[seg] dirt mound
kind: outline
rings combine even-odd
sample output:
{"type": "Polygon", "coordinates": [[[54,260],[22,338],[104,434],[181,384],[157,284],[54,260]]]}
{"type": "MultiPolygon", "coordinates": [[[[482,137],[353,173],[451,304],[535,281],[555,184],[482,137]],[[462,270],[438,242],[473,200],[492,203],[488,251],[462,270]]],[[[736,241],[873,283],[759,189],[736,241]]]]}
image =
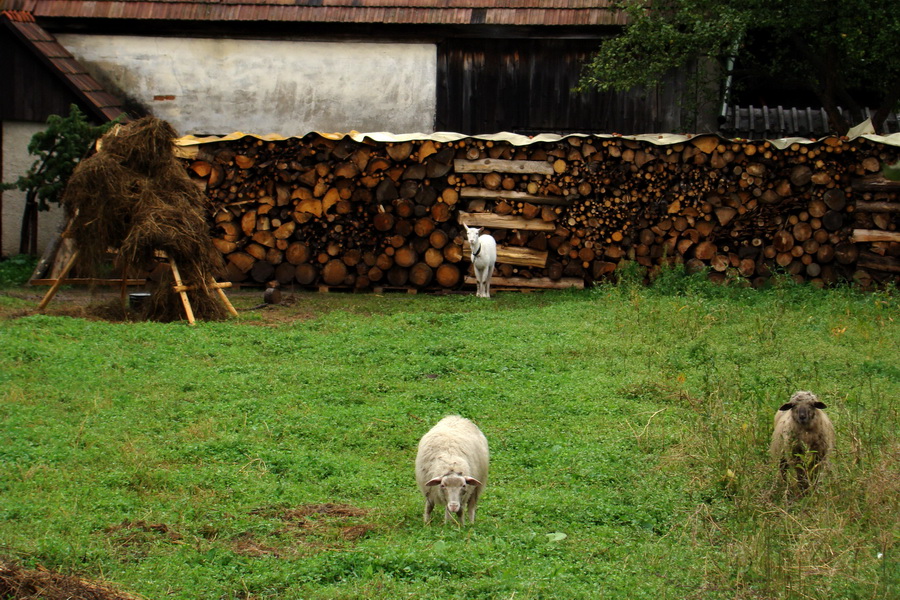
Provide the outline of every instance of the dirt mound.
{"type": "Polygon", "coordinates": [[[36,569],[28,569],[6,562],[0,562],[0,598],[8,600],[144,600],[143,597],[114,589],[108,585],[72,576],[64,575],[40,568],[36,569]]]}

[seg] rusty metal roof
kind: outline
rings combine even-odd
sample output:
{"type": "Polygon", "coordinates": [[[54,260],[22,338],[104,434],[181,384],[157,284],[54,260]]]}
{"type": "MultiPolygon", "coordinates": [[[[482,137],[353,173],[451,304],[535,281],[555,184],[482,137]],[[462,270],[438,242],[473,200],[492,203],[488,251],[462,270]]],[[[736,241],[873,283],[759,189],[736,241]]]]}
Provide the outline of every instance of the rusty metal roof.
{"type": "Polygon", "coordinates": [[[38,18],[120,19],[198,21],[364,23],[442,25],[563,26],[625,25],[626,13],[615,6],[615,0],[223,0],[19,0],[6,3],[31,12],[38,18]]]}
{"type": "Polygon", "coordinates": [[[97,117],[112,120],[121,115],[127,117],[119,99],[107,92],[55,38],[36,23],[33,15],[24,11],[0,11],[0,22],[7,26],[26,46],[30,48],[45,65],[59,77],[61,81],[93,111],[97,117]]]}

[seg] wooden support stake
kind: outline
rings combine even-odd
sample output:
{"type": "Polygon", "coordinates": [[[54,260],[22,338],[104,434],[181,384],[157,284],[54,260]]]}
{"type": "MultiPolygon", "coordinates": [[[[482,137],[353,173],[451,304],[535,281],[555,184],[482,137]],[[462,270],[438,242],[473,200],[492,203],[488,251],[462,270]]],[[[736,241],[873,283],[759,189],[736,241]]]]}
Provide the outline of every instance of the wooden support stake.
{"type": "MultiPolygon", "coordinates": [[[[212,289],[217,289],[228,288],[232,287],[232,282],[217,282],[213,281],[208,287],[212,289]]],[[[182,292],[191,291],[197,289],[197,286],[191,285],[177,285],[177,284],[173,286],[174,291],[178,292],[182,292]]]]}
{"type": "MultiPolygon", "coordinates": [[[[506,287],[519,288],[546,289],[567,289],[571,288],[584,289],[584,283],[583,279],[577,278],[563,278],[556,281],[546,277],[534,278],[508,277],[510,278],[491,276],[491,287],[502,288],[506,287]]],[[[476,278],[467,275],[464,280],[465,284],[472,285],[476,284],[476,278]]]]}
{"type": "MultiPolygon", "coordinates": [[[[119,286],[123,284],[130,286],[142,286],[146,284],[148,280],[141,278],[137,278],[124,280],[117,278],[113,279],[95,278],[65,278],[62,282],[63,285],[109,286],[119,286]]],[[[29,285],[36,286],[54,285],[58,281],[57,277],[52,279],[33,279],[28,282],[29,285]]]]}
{"type": "Polygon", "coordinates": [[[857,201],[855,205],[857,211],[876,212],[900,212],[900,203],[876,201],[857,201]]]}
{"type": "Polygon", "coordinates": [[[187,294],[186,289],[181,278],[180,273],[174,260],[170,257],[166,256],[167,259],[172,270],[175,282],[175,290],[181,289],[176,292],[180,295],[188,321],[190,325],[195,325],[195,318],[187,294]]]}
{"type": "Polygon", "coordinates": [[[128,287],[128,266],[124,265],[123,267],[121,288],[120,289],[120,298],[121,304],[123,309],[127,308],[128,304],[127,285],[128,287]]]}
{"type": "MultiPolygon", "coordinates": [[[[218,282],[212,281],[209,286],[210,288],[215,289],[228,311],[234,316],[238,316],[237,310],[233,307],[223,289],[232,287],[232,282],[218,282]]],[[[175,292],[182,293],[195,289],[197,286],[176,285],[173,288],[175,292]]]]}
{"type": "Polygon", "coordinates": [[[460,190],[460,197],[467,198],[482,198],[493,199],[497,198],[527,202],[534,204],[541,204],[567,206],[573,202],[571,200],[561,196],[542,196],[529,194],[524,192],[501,190],[491,190],[483,188],[465,187],[460,190]]]}
{"type": "Polygon", "coordinates": [[[488,173],[492,172],[503,173],[512,173],[535,174],[554,175],[553,165],[545,161],[511,160],[489,159],[469,160],[458,159],[454,161],[454,170],[459,173],[488,173]]]}
{"type": "MultiPolygon", "coordinates": [[[[197,288],[194,286],[190,286],[184,285],[174,260],[164,254],[163,256],[168,260],[173,272],[175,283],[173,290],[181,295],[182,301],[184,305],[188,320],[191,325],[195,324],[193,313],[186,292],[197,288]]],[[[232,282],[219,282],[211,281],[209,287],[215,290],[231,315],[238,316],[237,312],[225,293],[223,288],[231,288],[232,282]]]]}
{"type": "Polygon", "coordinates": [[[877,242],[881,241],[892,242],[900,242],[900,232],[878,230],[866,229],[853,229],[850,241],[853,242],[877,242]]]}
{"type": "Polygon", "coordinates": [[[231,282],[224,282],[228,284],[227,286],[223,285],[216,286],[216,290],[226,307],[233,316],[238,316],[237,311],[227,297],[224,291],[223,287],[230,287],[231,282]]]}
{"type": "Polygon", "coordinates": [[[76,261],[79,252],[75,250],[67,263],[61,272],[59,276],[45,295],[38,307],[39,311],[44,309],[55,295],[63,283],[66,278],[66,276],[72,269],[76,261]]]}
{"type": "Polygon", "coordinates": [[[459,222],[469,226],[478,227],[482,226],[494,229],[498,228],[511,229],[541,231],[554,231],[557,227],[556,223],[544,221],[540,218],[530,219],[523,217],[508,215],[499,215],[492,213],[470,213],[461,211],[458,216],[459,222]]]}

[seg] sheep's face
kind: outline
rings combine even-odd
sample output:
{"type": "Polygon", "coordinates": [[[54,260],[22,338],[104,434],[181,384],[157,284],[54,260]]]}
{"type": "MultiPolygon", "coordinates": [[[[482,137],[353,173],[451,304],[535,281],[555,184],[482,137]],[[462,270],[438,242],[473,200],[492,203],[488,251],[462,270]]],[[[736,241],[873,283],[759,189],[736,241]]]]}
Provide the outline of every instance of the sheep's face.
{"type": "Polygon", "coordinates": [[[817,410],[826,408],[826,405],[820,401],[813,393],[800,391],[794,394],[790,401],[779,409],[783,411],[790,410],[792,419],[796,422],[799,427],[806,429],[810,428],[816,420],[817,410]]]}
{"type": "Polygon", "coordinates": [[[439,485],[440,494],[446,505],[447,509],[450,513],[458,513],[466,503],[475,486],[482,485],[477,479],[456,474],[449,474],[442,477],[432,479],[425,486],[432,486],[439,485]]]}

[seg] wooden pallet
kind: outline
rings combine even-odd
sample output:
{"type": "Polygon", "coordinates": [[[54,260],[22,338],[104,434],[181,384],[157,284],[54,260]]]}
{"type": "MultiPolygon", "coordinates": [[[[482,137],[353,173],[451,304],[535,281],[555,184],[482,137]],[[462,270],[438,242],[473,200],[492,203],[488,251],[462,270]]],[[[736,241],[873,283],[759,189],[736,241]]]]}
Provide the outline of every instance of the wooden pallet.
{"type": "MultiPolygon", "coordinates": [[[[491,279],[491,289],[505,290],[512,289],[522,290],[527,289],[584,289],[584,280],[577,278],[562,278],[558,280],[554,280],[545,277],[539,278],[509,277],[509,278],[493,276],[491,279]]],[[[467,275],[464,281],[466,285],[475,285],[477,282],[473,276],[467,275]]]]}
{"type": "Polygon", "coordinates": [[[416,288],[397,287],[391,286],[377,286],[372,288],[372,291],[377,294],[390,293],[405,293],[409,294],[414,295],[418,293],[418,289],[416,288]]]}

